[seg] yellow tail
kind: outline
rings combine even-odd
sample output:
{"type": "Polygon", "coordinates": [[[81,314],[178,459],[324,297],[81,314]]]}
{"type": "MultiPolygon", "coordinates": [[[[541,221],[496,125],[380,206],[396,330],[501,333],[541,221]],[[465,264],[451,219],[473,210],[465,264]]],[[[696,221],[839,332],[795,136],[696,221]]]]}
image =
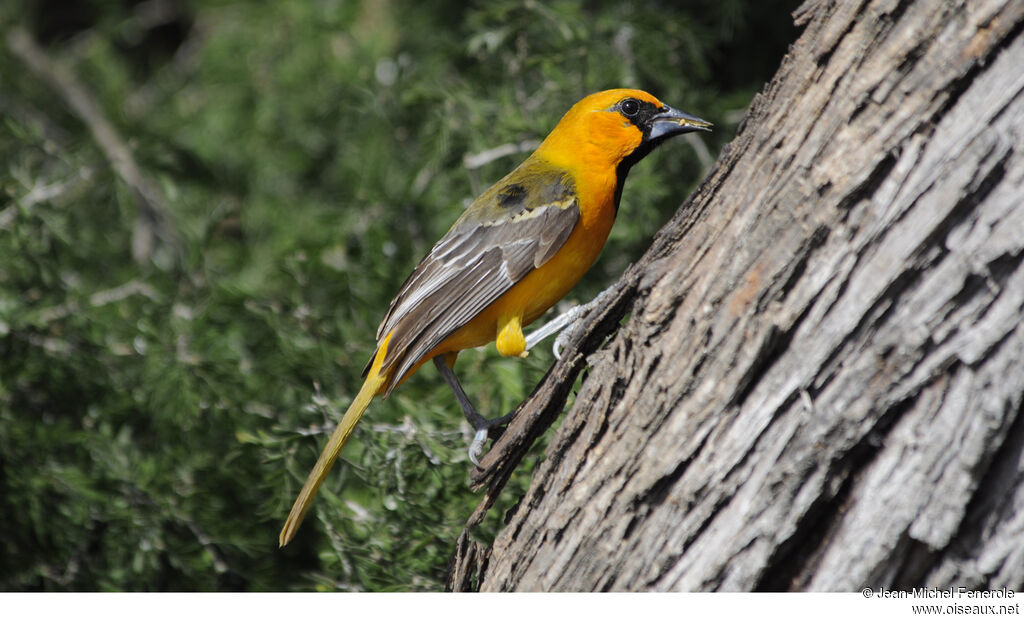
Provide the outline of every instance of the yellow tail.
{"type": "Polygon", "coordinates": [[[379,348],[363,385],[329,439],[295,501],[279,536],[279,546],[283,547],[293,539],[320,486],[326,477],[353,430],[375,395],[377,395],[387,379],[387,373],[380,375],[380,369],[387,347],[387,338],[379,348]]]}

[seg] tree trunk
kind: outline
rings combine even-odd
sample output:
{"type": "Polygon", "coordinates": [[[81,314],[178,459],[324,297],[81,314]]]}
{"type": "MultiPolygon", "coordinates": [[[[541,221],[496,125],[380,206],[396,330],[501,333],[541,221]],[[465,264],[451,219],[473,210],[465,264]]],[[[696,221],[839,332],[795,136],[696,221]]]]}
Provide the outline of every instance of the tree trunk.
{"type": "Polygon", "coordinates": [[[795,13],[804,31],[701,187],[657,237],[649,253],[618,282],[609,303],[579,331],[567,356],[552,369],[475,476],[491,485],[470,526],[490,505],[525,448],[558,414],[584,362],[591,368],[524,497],[489,550],[464,534],[453,561],[450,588],[488,590],[852,590],[868,587],[1024,588],[1024,266],[1024,2],[1009,0],[859,1],[811,0],[795,13]],[[597,354],[597,348],[628,311],[632,315],[597,354]]]}

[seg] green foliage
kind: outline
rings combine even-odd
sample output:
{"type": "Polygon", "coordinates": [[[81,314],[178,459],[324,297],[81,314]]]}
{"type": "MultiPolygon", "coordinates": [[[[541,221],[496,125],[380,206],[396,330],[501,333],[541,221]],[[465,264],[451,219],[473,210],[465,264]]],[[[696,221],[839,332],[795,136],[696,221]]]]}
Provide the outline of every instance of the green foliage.
{"type": "MultiPolygon", "coordinates": [[[[0,5],[0,24],[21,23],[86,86],[159,190],[182,241],[179,249],[159,248],[150,260],[132,259],[140,204],[78,116],[10,50],[0,51],[0,369],[0,590],[437,590],[461,525],[479,498],[467,488],[469,430],[434,369],[423,369],[385,402],[374,403],[326,484],[296,541],[280,552],[275,542],[282,520],[334,423],[358,388],[377,323],[404,277],[473,196],[524,158],[518,153],[470,170],[463,158],[501,145],[541,139],[578,97],[603,88],[633,85],[717,124],[706,144],[714,154],[733,132],[735,113],[770,74],[791,37],[787,4],[725,0],[690,4],[509,0],[472,4],[452,2],[95,2],[50,0],[0,5]]],[[[677,139],[632,172],[614,234],[599,265],[572,296],[585,301],[636,259],[701,175],[701,163],[688,143],[677,139]]],[[[492,348],[464,353],[457,368],[471,396],[486,415],[503,414],[528,394],[552,361],[546,350],[522,360],[500,359],[492,348]]],[[[491,537],[528,481],[529,461],[477,534],[491,537]]]]}

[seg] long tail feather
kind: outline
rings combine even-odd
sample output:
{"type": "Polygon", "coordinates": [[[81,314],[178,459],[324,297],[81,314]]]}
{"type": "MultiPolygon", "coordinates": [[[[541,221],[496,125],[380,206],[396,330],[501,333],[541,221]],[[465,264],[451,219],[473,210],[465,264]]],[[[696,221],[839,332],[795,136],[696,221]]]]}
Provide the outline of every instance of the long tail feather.
{"type": "Polygon", "coordinates": [[[381,374],[379,369],[386,350],[387,340],[379,349],[363,385],[329,439],[295,501],[279,537],[279,547],[287,545],[294,537],[317,492],[358,422],[374,397],[378,394],[387,380],[387,373],[381,374]]]}

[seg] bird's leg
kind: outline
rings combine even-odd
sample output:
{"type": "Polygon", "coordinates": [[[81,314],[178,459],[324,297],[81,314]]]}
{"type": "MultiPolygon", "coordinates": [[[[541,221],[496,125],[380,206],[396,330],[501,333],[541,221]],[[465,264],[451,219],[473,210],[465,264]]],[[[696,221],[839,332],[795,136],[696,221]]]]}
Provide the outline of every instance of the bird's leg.
{"type": "Polygon", "coordinates": [[[469,457],[472,463],[479,467],[478,458],[491,428],[505,424],[511,419],[513,412],[496,418],[490,419],[484,417],[478,413],[469,400],[453,371],[447,362],[445,356],[441,355],[432,358],[439,372],[453,392],[467,420],[476,432],[473,440],[469,448],[469,457]]]}
{"type": "Polygon", "coordinates": [[[605,304],[610,296],[614,286],[608,288],[603,291],[591,301],[584,305],[577,305],[535,330],[526,337],[526,347],[527,351],[549,336],[557,332],[559,333],[553,345],[553,353],[557,359],[561,360],[561,353],[579,326],[581,319],[592,310],[605,304]]]}

